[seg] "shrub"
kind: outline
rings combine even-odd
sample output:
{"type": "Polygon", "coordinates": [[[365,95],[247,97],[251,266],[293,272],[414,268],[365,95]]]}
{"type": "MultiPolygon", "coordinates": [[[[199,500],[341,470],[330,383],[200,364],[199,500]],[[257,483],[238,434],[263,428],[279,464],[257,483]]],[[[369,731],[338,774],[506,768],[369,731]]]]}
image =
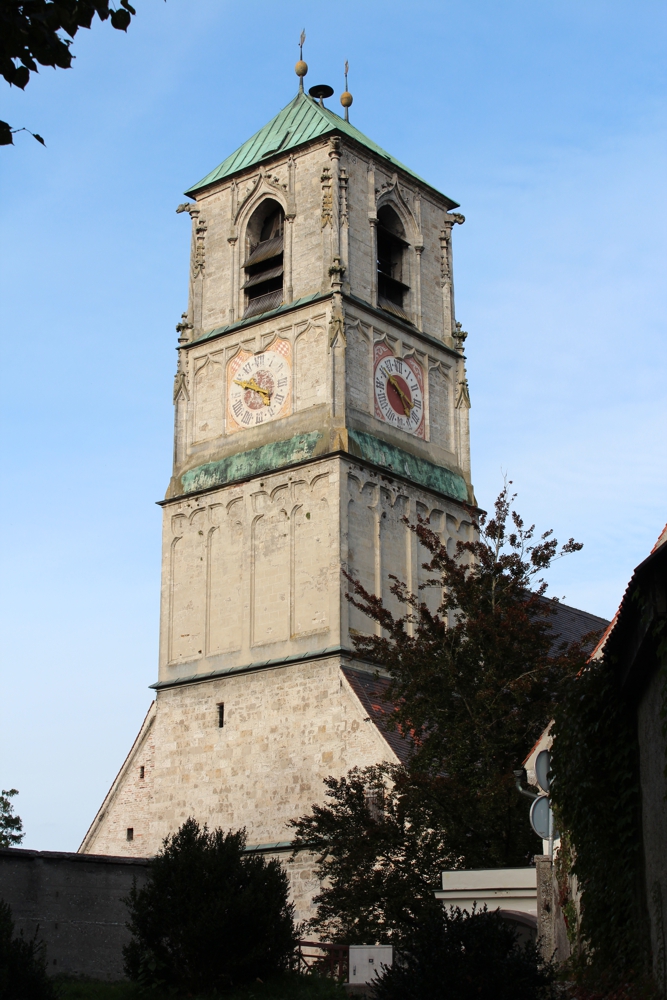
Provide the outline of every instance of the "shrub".
{"type": "Polygon", "coordinates": [[[259,979],[263,979],[286,970],[297,941],[292,904],[288,902],[288,877],[279,862],[245,852],[246,830],[236,832],[210,831],[190,817],[175,834],[166,838],[161,851],[151,863],[146,884],[138,890],[135,884],[127,900],[130,912],[129,928],[134,936],[124,950],[126,974],[146,986],[180,987],[192,991],[226,990],[259,979]]]}
{"type": "Polygon", "coordinates": [[[443,907],[442,912],[417,926],[391,968],[386,968],[375,981],[373,991],[375,1000],[549,1000],[556,995],[554,983],[555,973],[552,967],[541,962],[535,944],[518,945],[515,930],[496,912],[474,911],[470,914],[457,908],[448,911],[443,907]]]}
{"type": "Polygon", "coordinates": [[[14,937],[14,922],[9,904],[0,899],[0,1000],[55,1000],[56,995],[51,981],[47,978],[43,943],[37,943],[37,930],[33,939],[25,939],[22,934],[14,937]]]}

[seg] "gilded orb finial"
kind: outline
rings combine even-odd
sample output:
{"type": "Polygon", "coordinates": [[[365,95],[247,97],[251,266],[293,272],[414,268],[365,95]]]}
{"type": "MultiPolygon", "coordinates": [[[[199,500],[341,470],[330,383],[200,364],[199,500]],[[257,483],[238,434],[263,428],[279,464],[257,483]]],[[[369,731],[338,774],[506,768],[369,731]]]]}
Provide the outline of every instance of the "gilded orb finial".
{"type": "Polygon", "coordinates": [[[349,108],[353,102],[353,97],[348,88],[348,79],[347,81],[349,66],[348,61],[346,60],[344,69],[345,83],[345,89],[340,98],[340,101],[345,110],[345,120],[349,123],[349,108]]]}
{"type": "Polygon", "coordinates": [[[303,59],[303,45],[306,39],[306,34],[305,29],[302,30],[299,43],[300,53],[299,61],[295,64],[295,71],[299,79],[299,89],[302,93],[304,89],[303,79],[309,70],[307,64],[303,59]]]}

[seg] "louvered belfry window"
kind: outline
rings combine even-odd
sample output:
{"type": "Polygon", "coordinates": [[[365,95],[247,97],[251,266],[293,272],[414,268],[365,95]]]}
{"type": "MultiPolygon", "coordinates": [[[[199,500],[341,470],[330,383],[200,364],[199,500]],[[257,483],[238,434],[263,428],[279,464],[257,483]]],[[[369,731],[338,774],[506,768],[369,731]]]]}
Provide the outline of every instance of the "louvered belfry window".
{"type": "Polygon", "coordinates": [[[276,202],[270,199],[263,202],[254,213],[248,224],[246,236],[246,257],[243,265],[245,276],[243,287],[245,294],[245,307],[244,318],[260,314],[276,308],[282,304],[283,294],[284,211],[276,202]]]}
{"type": "Polygon", "coordinates": [[[410,320],[406,308],[406,302],[409,286],[406,282],[407,272],[406,251],[409,245],[404,238],[404,228],[396,212],[390,206],[383,206],[378,213],[377,238],[377,277],[378,303],[379,307],[405,320],[410,320]]]}

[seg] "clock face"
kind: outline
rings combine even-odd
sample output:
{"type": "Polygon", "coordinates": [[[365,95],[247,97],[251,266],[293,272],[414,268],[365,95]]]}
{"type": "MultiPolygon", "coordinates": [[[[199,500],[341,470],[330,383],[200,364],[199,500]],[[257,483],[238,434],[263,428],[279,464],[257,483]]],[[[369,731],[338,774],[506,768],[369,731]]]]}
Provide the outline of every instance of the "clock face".
{"type": "Polygon", "coordinates": [[[412,358],[405,359],[398,358],[383,344],[376,344],[375,350],[374,389],[376,417],[402,430],[420,437],[425,438],[423,375],[420,365],[412,358]]]}
{"type": "Polygon", "coordinates": [[[257,426],[288,413],[291,405],[291,385],[292,377],[288,342],[280,341],[268,350],[254,355],[243,351],[233,359],[228,369],[228,412],[230,419],[230,430],[240,429],[257,426]]]}

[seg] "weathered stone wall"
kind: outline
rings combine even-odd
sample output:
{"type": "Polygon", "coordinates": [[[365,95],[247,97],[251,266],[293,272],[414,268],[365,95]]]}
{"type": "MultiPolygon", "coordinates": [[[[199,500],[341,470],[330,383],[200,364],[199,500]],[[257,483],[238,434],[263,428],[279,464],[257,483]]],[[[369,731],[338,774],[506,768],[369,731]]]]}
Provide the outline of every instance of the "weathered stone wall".
{"type": "MultiPolygon", "coordinates": [[[[146,879],[150,859],[139,855],[119,857],[12,849],[0,849],[0,898],[11,906],[16,932],[31,939],[37,930],[39,940],[45,943],[48,972],[52,975],[69,975],[112,981],[124,978],[122,947],[131,938],[126,926],[128,915],[124,899],[130,892],[134,878],[140,887],[146,879]]],[[[307,852],[301,852],[293,858],[290,849],[264,850],[259,851],[266,859],[278,859],[288,875],[291,897],[295,904],[298,923],[313,915],[312,898],[320,887],[314,872],[315,856],[307,852]]]]}
{"type": "Polygon", "coordinates": [[[193,498],[181,499],[164,507],[160,681],[171,681],[183,676],[237,667],[272,658],[303,654],[340,644],[340,543],[338,509],[340,463],[333,458],[294,470],[285,470],[193,498]]]}
{"type": "Polygon", "coordinates": [[[205,275],[203,284],[201,329],[208,330],[241,319],[244,310],[243,285],[243,262],[246,256],[246,229],[251,216],[263,199],[270,198],[282,206],[288,216],[285,238],[285,270],[291,275],[292,298],[296,299],[321,291],[324,277],[323,260],[324,231],[321,222],[322,200],[322,170],[330,165],[326,141],[308,149],[297,150],[263,168],[255,167],[244,174],[202,193],[196,202],[206,226],[205,241],[205,275]],[[291,221],[291,205],[296,209],[291,221]]]}
{"type": "MultiPolygon", "coordinates": [[[[427,578],[422,564],[430,559],[402,520],[426,517],[450,549],[473,530],[461,502],[471,499],[463,359],[450,335],[449,264],[443,265],[441,233],[449,200],[351,141],[326,138],[254,167],[201,193],[194,208],[189,306],[176,381],[174,472],[164,505],[162,595],[158,697],[81,850],[147,856],[190,815],[216,826],[247,829],[251,844],[275,844],[289,839],[288,822],[323,798],[323,778],[393,756],[341,672],[355,635],[375,627],[346,601],[347,569],[400,614],[389,577],[393,573],[414,590],[427,578]],[[244,323],[243,264],[253,212],[269,197],[285,211],[283,310],[244,323]],[[385,204],[397,213],[404,229],[405,320],[377,308],[376,223],[385,204]],[[418,426],[396,428],[396,410],[382,415],[374,401],[374,364],[391,355],[412,370],[418,426]],[[250,417],[235,386],[259,393],[237,376],[273,350],[276,368],[287,387],[267,389],[250,417]],[[343,263],[342,298],[337,289],[334,255],[343,263]],[[218,728],[218,705],[224,704],[225,725],[218,728]]],[[[300,912],[308,910],[314,885],[307,860],[302,860],[294,889],[300,912]]],[[[433,608],[440,597],[435,587],[424,594],[433,608]]]]}
{"type": "Polygon", "coordinates": [[[283,207],[287,217],[285,237],[285,301],[295,300],[330,288],[328,270],[332,260],[334,226],[340,231],[340,253],[345,269],[345,291],[373,305],[375,264],[373,226],[378,208],[389,203],[401,219],[408,244],[403,275],[410,287],[405,304],[411,320],[431,336],[444,339],[441,235],[447,200],[412,176],[399,171],[345,139],[339,144],[338,169],[346,174],[345,190],[335,191],[336,175],[329,138],[277,158],[265,166],[254,166],[242,174],[200,193],[196,201],[205,264],[202,288],[201,329],[209,330],[241,319],[244,310],[242,265],[246,255],[246,227],[261,200],[271,198],[283,207]]]}
{"type": "Polygon", "coordinates": [[[186,491],[180,478],[187,470],[234,454],[315,430],[329,430],[329,387],[331,380],[331,358],[326,337],[328,318],[327,303],[320,302],[289,315],[265,321],[195,345],[182,353],[181,365],[187,388],[178,401],[174,477],[169,495],[179,495],[186,491]],[[241,352],[252,354],[274,347],[279,341],[286,346],[287,360],[292,370],[289,404],[277,419],[239,430],[228,409],[229,384],[234,377],[232,368],[241,352]]]}
{"type": "Polygon", "coordinates": [[[398,446],[435,464],[461,471],[469,467],[469,455],[460,451],[460,422],[463,410],[455,406],[456,387],[463,375],[462,362],[449,351],[420,337],[416,331],[397,330],[389,320],[370,314],[355,304],[346,309],[346,355],[347,425],[392,440],[398,446]],[[424,440],[399,428],[389,426],[375,415],[373,384],[373,347],[385,343],[396,357],[412,359],[420,368],[424,379],[426,422],[424,440]]]}
{"type": "MultiPolygon", "coordinates": [[[[349,649],[347,586],[340,569],[348,567],[372,591],[383,594],[392,606],[390,573],[415,588],[426,556],[402,518],[430,517],[432,526],[446,543],[469,537],[471,522],[460,505],[340,458],[327,458],[296,469],[287,469],[197,496],[178,498],[164,507],[160,682],[172,682],[180,678],[243,667],[258,661],[302,655],[342,645],[349,649]]],[[[360,619],[351,627],[363,631],[360,619]]]]}
{"type": "Polygon", "coordinates": [[[130,939],[126,928],[127,910],[122,900],[129,892],[135,878],[140,886],[145,879],[148,861],[137,859],[0,848],[0,897],[10,904],[17,931],[31,939],[37,930],[39,939],[45,942],[49,973],[113,980],[123,978],[122,946],[130,939]]]}
{"type": "MultiPolygon", "coordinates": [[[[563,913],[559,903],[559,888],[552,859],[547,855],[536,855],[535,859],[537,874],[537,938],[542,955],[546,961],[565,962],[572,954],[563,913]]],[[[576,895],[576,879],[571,879],[570,890],[576,895]]]]}
{"type": "Polygon", "coordinates": [[[177,399],[174,475],[167,496],[178,496],[194,490],[201,479],[191,481],[194,471],[244,452],[307,435],[317,435],[316,454],[335,448],[334,426],[342,420],[348,426],[391,439],[398,446],[439,465],[467,475],[469,456],[460,424],[467,416],[467,409],[455,406],[457,387],[463,377],[462,360],[446,348],[420,337],[417,331],[397,331],[391,321],[355,305],[347,307],[343,369],[345,391],[339,404],[334,403],[337,391],[334,353],[328,348],[329,303],[318,302],[285,316],[272,318],[197,344],[182,352],[181,366],[186,388],[177,399]],[[289,398],[278,418],[240,429],[229,410],[229,396],[239,358],[278,348],[279,344],[292,371],[289,398]],[[385,423],[375,413],[373,381],[373,347],[383,344],[397,357],[409,359],[421,369],[424,385],[425,422],[423,438],[385,423]],[[336,405],[345,407],[345,413],[335,412],[336,405]]]}
{"type": "MultiPolygon", "coordinates": [[[[205,682],[160,690],[152,713],[81,847],[82,852],[146,857],[157,852],[165,835],[177,829],[188,816],[225,829],[247,828],[249,845],[285,843],[291,839],[288,821],[308,811],[313,802],[323,801],[323,778],[344,773],[351,767],[396,758],[371,721],[340,670],[340,658],[332,658],[216,678],[205,682]],[[218,728],[218,704],[224,703],[224,727],[218,728]],[[133,830],[133,840],[127,841],[127,829],[133,830]]],[[[297,884],[308,883],[297,898],[301,913],[312,887],[312,877],[299,874],[297,884]]],[[[311,870],[305,863],[300,863],[299,872],[311,870]]]]}

